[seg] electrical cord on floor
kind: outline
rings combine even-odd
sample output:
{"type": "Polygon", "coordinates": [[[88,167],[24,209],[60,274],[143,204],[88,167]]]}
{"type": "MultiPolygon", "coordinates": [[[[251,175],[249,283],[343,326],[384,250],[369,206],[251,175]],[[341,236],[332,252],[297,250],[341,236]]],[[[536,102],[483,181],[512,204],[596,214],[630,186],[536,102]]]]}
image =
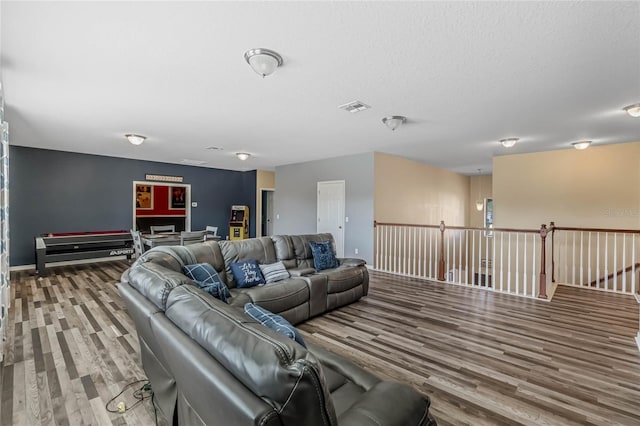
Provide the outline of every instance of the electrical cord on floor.
{"type": "Polygon", "coordinates": [[[105,407],[108,412],[122,414],[134,408],[145,400],[150,398],[154,409],[155,424],[158,425],[157,414],[156,408],[154,402],[154,394],[148,379],[140,379],[142,380],[137,380],[126,385],[119,393],[106,403],[105,407]],[[112,404],[129,389],[138,384],[144,382],[144,384],[139,388],[135,390],[132,394],[136,401],[136,402],[129,406],[123,401],[118,402],[115,409],[109,407],[112,404]]]}

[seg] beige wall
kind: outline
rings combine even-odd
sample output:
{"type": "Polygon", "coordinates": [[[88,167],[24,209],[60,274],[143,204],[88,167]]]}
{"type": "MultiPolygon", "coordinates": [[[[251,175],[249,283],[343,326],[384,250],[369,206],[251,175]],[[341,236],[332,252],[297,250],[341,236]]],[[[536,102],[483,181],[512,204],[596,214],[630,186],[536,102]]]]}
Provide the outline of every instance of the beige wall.
{"type": "Polygon", "coordinates": [[[262,189],[275,189],[275,172],[271,171],[257,170],[256,177],[256,236],[262,236],[262,223],[261,219],[262,205],[262,189]]]}
{"type": "Polygon", "coordinates": [[[414,224],[439,224],[442,219],[449,225],[464,226],[468,221],[468,206],[470,197],[469,193],[470,189],[469,177],[428,165],[382,153],[375,153],[374,162],[374,219],[379,222],[384,222],[414,224]]]}
{"type": "Polygon", "coordinates": [[[539,228],[540,224],[555,221],[557,226],[620,228],[637,229],[640,225],[640,142],[592,147],[582,151],[573,149],[494,157],[493,166],[493,187],[495,219],[495,227],[539,228]]]}

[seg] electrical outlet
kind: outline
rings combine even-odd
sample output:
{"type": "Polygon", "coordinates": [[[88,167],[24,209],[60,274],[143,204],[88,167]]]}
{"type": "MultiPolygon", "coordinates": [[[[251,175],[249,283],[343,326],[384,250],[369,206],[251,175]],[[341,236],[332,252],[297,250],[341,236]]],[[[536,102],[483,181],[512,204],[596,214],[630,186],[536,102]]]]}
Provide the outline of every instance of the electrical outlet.
{"type": "Polygon", "coordinates": [[[355,248],[355,254],[359,254],[359,249],[357,248],[355,248]]]}

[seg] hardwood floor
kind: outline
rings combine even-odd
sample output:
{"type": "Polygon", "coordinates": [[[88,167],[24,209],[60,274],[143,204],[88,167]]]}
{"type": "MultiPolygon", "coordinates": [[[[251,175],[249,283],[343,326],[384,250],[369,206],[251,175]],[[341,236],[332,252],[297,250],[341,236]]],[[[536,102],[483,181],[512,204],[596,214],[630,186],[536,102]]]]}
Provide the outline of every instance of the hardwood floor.
{"type": "MultiPolygon", "coordinates": [[[[634,298],[561,286],[549,303],[372,272],[369,297],[299,325],[304,337],[342,354],[380,376],[410,383],[432,399],[432,412],[440,425],[527,424],[531,425],[640,424],[640,355],[634,341],[638,325],[638,306],[634,298]]],[[[12,303],[0,394],[0,425],[90,424],[95,425],[154,425],[154,412],[149,399],[124,414],[110,414],[103,406],[127,384],[145,377],[139,363],[137,335],[115,285],[128,263],[124,261],[55,268],[40,282],[31,271],[12,273],[12,303]]],[[[130,405],[135,401],[129,392],[121,398],[130,405]]]]}

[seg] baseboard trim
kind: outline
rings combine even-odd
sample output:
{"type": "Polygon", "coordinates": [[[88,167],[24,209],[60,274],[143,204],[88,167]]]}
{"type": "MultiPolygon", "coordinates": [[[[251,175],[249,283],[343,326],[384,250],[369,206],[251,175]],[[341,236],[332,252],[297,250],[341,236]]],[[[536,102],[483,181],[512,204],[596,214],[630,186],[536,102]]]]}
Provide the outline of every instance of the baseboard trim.
{"type": "MultiPolygon", "coordinates": [[[[46,267],[64,266],[80,264],[94,263],[110,261],[119,260],[126,260],[126,256],[111,256],[113,257],[94,258],[90,259],[86,259],[71,261],[55,262],[47,263],[46,267]]],[[[12,266],[8,269],[11,271],[36,270],[36,264],[28,264],[26,265],[20,265],[12,266]]]]}

